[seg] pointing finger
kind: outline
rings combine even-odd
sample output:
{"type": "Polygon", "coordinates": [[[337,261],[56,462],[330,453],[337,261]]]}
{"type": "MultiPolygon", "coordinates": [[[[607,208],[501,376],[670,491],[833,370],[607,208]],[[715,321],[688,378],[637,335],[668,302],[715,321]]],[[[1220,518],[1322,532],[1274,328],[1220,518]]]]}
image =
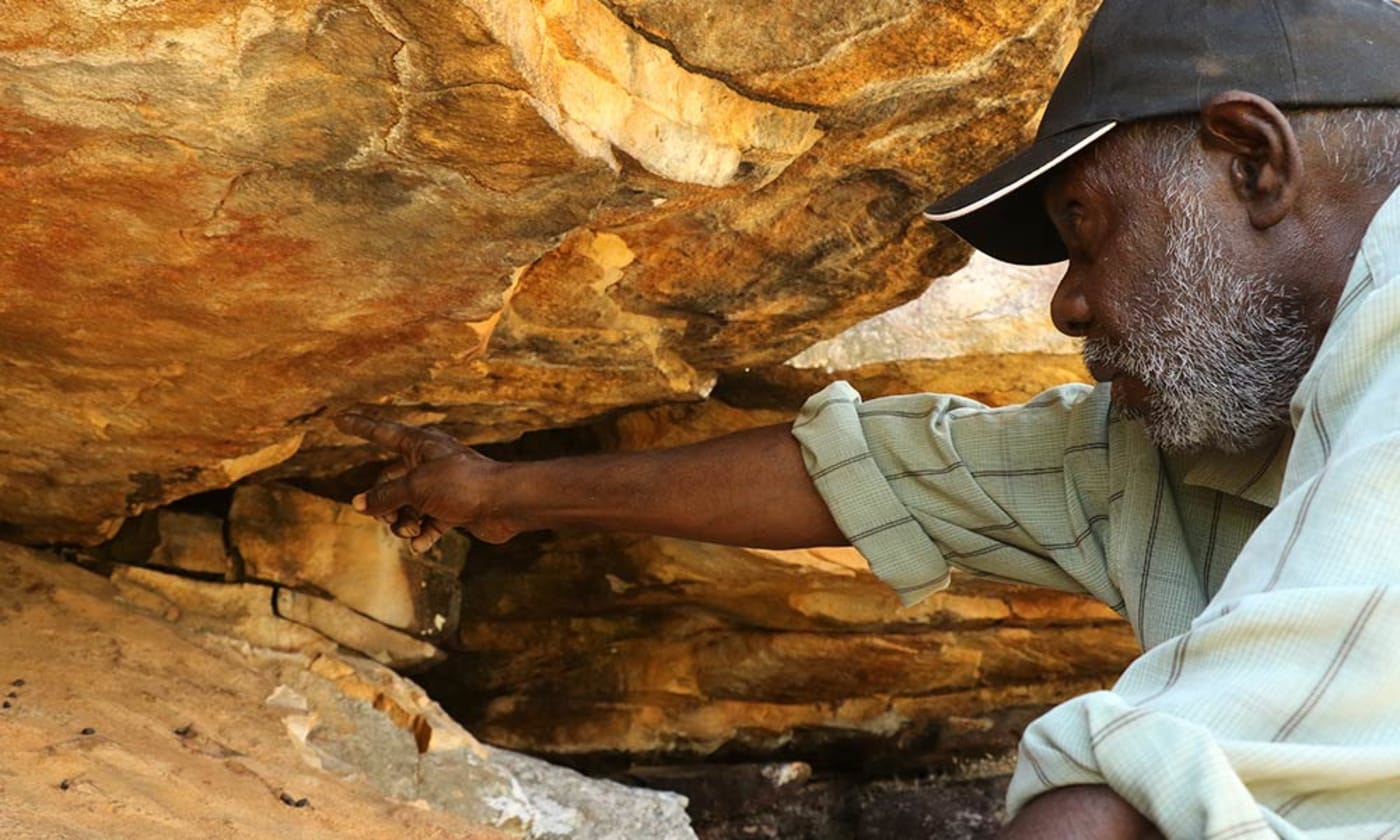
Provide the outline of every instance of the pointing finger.
{"type": "Polygon", "coordinates": [[[440,432],[408,425],[389,420],[375,419],[360,414],[348,413],[335,417],[335,424],[342,432],[364,439],[385,449],[396,452],[406,459],[415,460],[422,456],[435,457],[450,449],[450,439],[440,432]]]}
{"type": "Polygon", "coordinates": [[[365,439],[383,448],[394,451],[406,456],[410,454],[416,437],[422,433],[419,429],[392,421],[375,419],[357,414],[344,414],[335,419],[336,426],[343,432],[365,439]]]}

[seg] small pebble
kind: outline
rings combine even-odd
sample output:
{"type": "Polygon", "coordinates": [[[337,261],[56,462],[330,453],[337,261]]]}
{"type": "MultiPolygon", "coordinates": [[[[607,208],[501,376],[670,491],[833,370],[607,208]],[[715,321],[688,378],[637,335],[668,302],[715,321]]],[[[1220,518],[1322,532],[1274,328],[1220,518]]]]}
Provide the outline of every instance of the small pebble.
{"type": "Polygon", "coordinates": [[[181,738],[189,737],[193,733],[194,729],[193,724],[188,724],[173,730],[174,734],[181,738]]]}
{"type": "Polygon", "coordinates": [[[87,727],[82,729],[80,734],[86,736],[90,736],[96,734],[96,730],[91,727],[87,727]]]}
{"type": "Polygon", "coordinates": [[[10,699],[17,699],[19,694],[15,691],[9,691],[5,696],[10,699]]]}
{"type": "Polygon", "coordinates": [[[6,709],[10,709],[13,705],[7,700],[0,704],[0,708],[6,709]]]}
{"type": "Polygon", "coordinates": [[[282,792],[279,797],[282,802],[289,807],[304,808],[309,805],[309,800],[305,798],[296,799],[286,792],[282,792]]]}
{"type": "Polygon", "coordinates": [[[17,679],[12,681],[11,685],[16,688],[23,687],[26,683],[24,679],[17,679]]]}
{"type": "Polygon", "coordinates": [[[67,779],[63,779],[59,784],[59,788],[62,790],[69,790],[71,786],[71,780],[67,779]]]}

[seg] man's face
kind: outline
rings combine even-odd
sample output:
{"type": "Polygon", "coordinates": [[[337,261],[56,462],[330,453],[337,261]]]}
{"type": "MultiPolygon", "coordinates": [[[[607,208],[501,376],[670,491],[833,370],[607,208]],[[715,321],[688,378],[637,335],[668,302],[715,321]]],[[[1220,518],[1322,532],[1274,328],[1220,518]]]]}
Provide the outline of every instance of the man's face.
{"type": "Polygon", "coordinates": [[[1286,424],[1289,401],[1317,350],[1300,306],[1265,255],[1251,250],[1250,232],[1225,181],[1212,177],[1203,152],[1195,148],[1168,163],[1120,146],[1081,157],[1055,178],[1046,191],[1047,207],[1069,252],[1070,265],[1051,306],[1056,325],[1067,334],[1084,337],[1084,361],[1097,380],[1113,382],[1113,402],[1126,416],[1142,419],[1153,442],[1167,451],[1219,450],[1242,451],[1258,446],[1286,424]]]}

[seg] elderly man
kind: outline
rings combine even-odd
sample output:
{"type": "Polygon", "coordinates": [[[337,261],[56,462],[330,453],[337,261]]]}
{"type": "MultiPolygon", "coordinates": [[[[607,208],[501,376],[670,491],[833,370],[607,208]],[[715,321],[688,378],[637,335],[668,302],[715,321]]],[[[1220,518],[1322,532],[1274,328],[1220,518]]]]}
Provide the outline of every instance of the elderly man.
{"type": "Polygon", "coordinates": [[[949,566],[1096,594],[1128,618],[1146,649],[1113,689],[1066,702],[1027,729],[1011,787],[1009,837],[1400,838],[1400,418],[1400,6],[1389,0],[1107,0],[1060,81],[1033,147],[928,211],[987,253],[1026,264],[1069,260],[1051,307],[1057,327],[1084,340],[1084,356],[1100,386],[1062,386],[1018,407],[994,410],[951,396],[921,395],[864,402],[842,382],[813,397],[793,426],[762,429],[676,450],[516,464],[492,463],[442,434],[347,416],[341,427],[398,451],[404,462],[355,503],[422,549],[453,525],[495,542],[527,529],[573,526],[631,530],[770,548],[853,543],[908,603],[947,585],[949,566]]]}

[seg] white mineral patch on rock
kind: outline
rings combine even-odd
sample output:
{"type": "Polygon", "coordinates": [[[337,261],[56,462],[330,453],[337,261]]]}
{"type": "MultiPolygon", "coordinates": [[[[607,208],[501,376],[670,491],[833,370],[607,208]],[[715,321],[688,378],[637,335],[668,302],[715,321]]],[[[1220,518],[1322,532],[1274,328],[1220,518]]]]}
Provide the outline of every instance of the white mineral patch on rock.
{"type": "Polygon", "coordinates": [[[790,361],[795,367],[846,370],[872,363],[913,359],[938,359],[985,354],[1036,353],[1077,354],[1078,342],[1059,333],[1049,318],[1049,303],[1064,269],[1062,265],[1027,267],[1003,263],[976,252],[966,266],[956,273],[934,281],[925,294],[907,304],[867,320],[826,341],[818,342],[790,361]]]}
{"type": "Polygon", "coordinates": [[[616,783],[588,778],[578,773],[518,753],[495,751],[494,762],[510,771],[523,785],[541,819],[532,838],[543,840],[696,840],[685,810],[687,799],[679,794],[654,791],[642,792],[616,783]]]}

